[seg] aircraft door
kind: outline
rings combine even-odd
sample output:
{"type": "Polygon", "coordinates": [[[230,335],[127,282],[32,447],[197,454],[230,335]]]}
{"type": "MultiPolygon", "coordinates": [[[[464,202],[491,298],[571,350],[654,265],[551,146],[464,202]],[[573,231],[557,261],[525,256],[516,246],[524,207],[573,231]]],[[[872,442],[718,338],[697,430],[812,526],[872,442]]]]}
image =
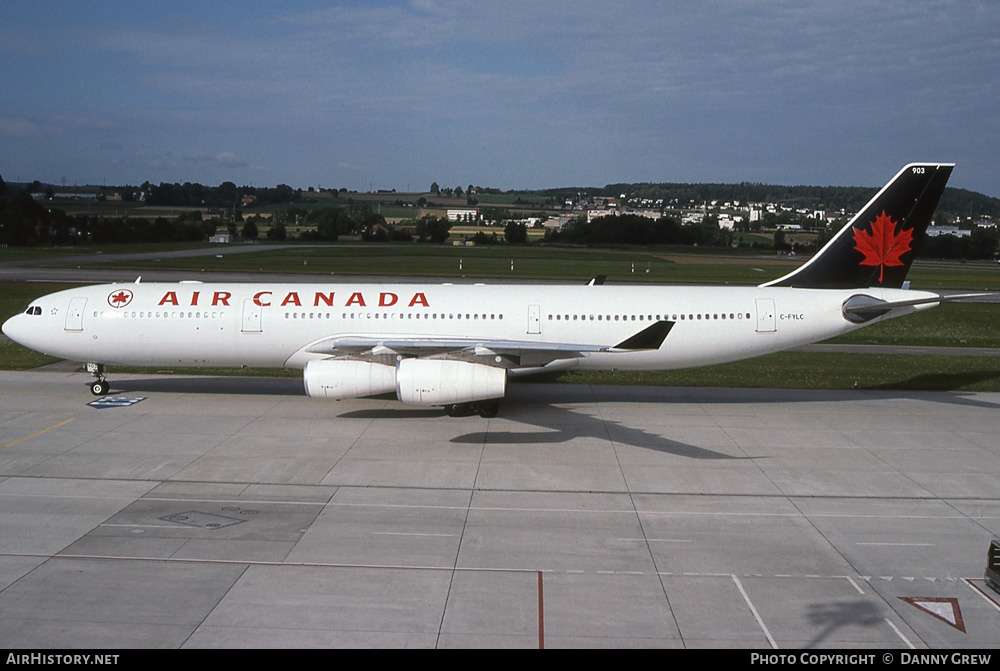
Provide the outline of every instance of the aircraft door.
{"type": "Polygon", "coordinates": [[[540,334],[540,309],[538,305],[528,305],[527,334],[540,334]]]}
{"type": "Polygon", "coordinates": [[[769,298],[760,298],[755,299],[756,305],[757,318],[756,331],[759,333],[771,333],[776,332],[776,314],[774,300],[769,298]]]}
{"type": "Polygon", "coordinates": [[[83,319],[84,311],[86,306],[87,298],[83,297],[75,297],[71,299],[64,326],[66,331],[72,331],[76,332],[83,331],[83,319]]]}
{"type": "Polygon", "coordinates": [[[257,305],[252,299],[245,299],[243,304],[242,325],[242,333],[259,333],[262,331],[261,318],[261,306],[257,305]]]}

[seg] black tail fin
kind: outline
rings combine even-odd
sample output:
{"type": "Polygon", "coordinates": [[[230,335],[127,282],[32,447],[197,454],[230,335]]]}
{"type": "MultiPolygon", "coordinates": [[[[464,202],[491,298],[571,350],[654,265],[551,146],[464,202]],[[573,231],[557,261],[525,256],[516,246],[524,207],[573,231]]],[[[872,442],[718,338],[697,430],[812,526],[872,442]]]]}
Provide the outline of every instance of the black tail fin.
{"type": "Polygon", "coordinates": [[[901,287],[953,168],[953,164],[910,164],[905,167],[809,261],[789,274],[760,286],[819,288],[836,288],[901,287]]]}

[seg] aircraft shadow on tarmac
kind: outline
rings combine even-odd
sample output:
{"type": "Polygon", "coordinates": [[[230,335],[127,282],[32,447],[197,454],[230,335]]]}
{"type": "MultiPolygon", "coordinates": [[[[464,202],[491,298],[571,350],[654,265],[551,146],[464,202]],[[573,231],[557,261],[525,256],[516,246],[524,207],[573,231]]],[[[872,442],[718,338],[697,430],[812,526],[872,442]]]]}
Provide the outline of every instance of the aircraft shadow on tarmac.
{"type": "Polygon", "coordinates": [[[809,606],[808,619],[812,624],[822,627],[813,638],[805,647],[810,649],[820,647],[838,630],[845,627],[863,627],[870,628],[881,625],[884,621],[884,615],[874,603],[869,602],[847,601],[849,602],[830,602],[814,603],[809,606]]]}
{"type": "MultiPolygon", "coordinates": [[[[518,404],[549,405],[596,402],[621,402],[633,404],[671,404],[682,403],[717,404],[746,404],[749,389],[743,388],[700,387],[666,387],[519,383],[511,385],[501,408],[518,404]]],[[[853,401],[863,400],[865,392],[877,392],[884,398],[931,400],[935,402],[984,408],[1000,409],[1000,403],[977,398],[975,392],[966,391],[958,387],[1000,377],[1000,369],[973,374],[929,374],[916,376],[905,382],[846,390],[811,390],[771,388],[756,388],[752,389],[754,402],[782,404],[836,400],[853,401]],[[927,386],[948,391],[920,391],[927,386]],[[917,390],[902,389],[898,387],[913,387],[917,390]]],[[[260,377],[161,376],[148,378],[116,379],[111,375],[112,394],[145,392],[246,395],[304,396],[302,379],[285,377],[268,378],[260,377]]],[[[395,411],[399,418],[445,416],[445,412],[436,408],[417,408],[401,405],[395,411]]],[[[394,399],[394,395],[386,394],[375,398],[394,399]]]]}
{"type": "Polygon", "coordinates": [[[110,394],[149,392],[203,394],[304,396],[304,390],[301,378],[226,377],[167,375],[159,377],[135,379],[116,379],[112,373],[109,377],[111,387],[110,394]]]}
{"type": "MultiPolygon", "coordinates": [[[[542,403],[528,408],[523,405],[512,405],[501,415],[503,419],[547,429],[543,431],[508,431],[498,430],[476,431],[456,436],[449,441],[454,444],[479,445],[487,444],[496,445],[537,445],[567,443],[571,440],[591,436],[605,440],[611,437],[614,442],[695,459],[748,459],[752,457],[730,455],[725,453],[673,440],[644,430],[631,428],[619,422],[612,422],[567,408],[542,403]],[[608,423],[614,426],[613,435],[609,434],[608,423]]],[[[344,418],[353,418],[403,420],[444,414],[425,411],[417,416],[411,409],[383,408],[376,410],[351,411],[338,416],[344,418]]],[[[446,418],[450,421],[462,422],[462,418],[446,418]]]]}
{"type": "MultiPolygon", "coordinates": [[[[630,427],[618,421],[611,421],[565,405],[583,404],[590,407],[594,402],[622,401],[622,396],[632,396],[637,403],[651,403],[651,392],[656,400],[658,390],[647,388],[641,390],[624,387],[600,387],[546,384],[542,385],[516,385],[509,388],[507,397],[501,406],[500,418],[543,429],[539,431],[478,430],[456,436],[449,441],[454,444],[477,445],[499,445],[560,444],[579,438],[594,437],[601,440],[611,439],[618,443],[694,459],[713,460],[745,460],[753,457],[737,456],[671,439],[662,435],[630,427]]],[[[435,416],[429,411],[418,411],[398,405],[392,404],[384,407],[352,411],[337,415],[344,418],[354,418],[400,420],[435,416]]],[[[463,422],[465,418],[446,418],[448,422],[463,422]]],[[[478,416],[466,418],[481,426],[478,416]]],[[[444,416],[443,412],[435,411],[439,416],[444,416]]]]}
{"type": "MultiPolygon", "coordinates": [[[[985,370],[972,373],[965,372],[959,373],[931,373],[918,375],[902,382],[866,387],[869,389],[895,392],[904,396],[907,392],[899,389],[912,390],[929,389],[942,390],[950,390],[938,393],[947,394],[950,402],[956,404],[992,408],[1000,407],[1000,405],[975,399],[963,397],[955,392],[961,392],[963,387],[1000,378],[1000,370],[985,370]]],[[[925,394],[934,392],[919,392],[925,394]]]]}
{"type": "MultiPolygon", "coordinates": [[[[566,405],[614,402],[632,405],[723,404],[739,405],[747,402],[749,390],[728,388],[545,384],[516,384],[510,386],[507,397],[501,405],[500,418],[543,429],[535,431],[477,430],[451,438],[451,443],[472,445],[493,444],[557,444],[588,436],[689,458],[707,460],[739,460],[758,458],[751,456],[738,456],[674,440],[667,437],[594,416],[566,405]]],[[[112,381],[112,394],[145,392],[213,394],[303,396],[302,381],[296,378],[259,378],[177,376],[112,381]]],[[[888,389],[832,390],[752,389],[753,402],[786,405],[803,402],[838,401],[863,402],[867,394],[876,393],[880,398],[924,400],[1000,410],[1000,404],[960,392],[923,392],[888,389]]],[[[336,415],[348,419],[379,419],[404,422],[410,420],[439,418],[451,422],[473,421],[480,418],[450,418],[441,408],[418,408],[397,403],[392,393],[373,398],[393,401],[379,407],[344,412],[336,415]]],[[[914,378],[913,386],[920,386],[925,379],[941,377],[928,375],[914,378]]],[[[1000,376],[1000,372],[984,371],[978,379],[1000,376]]],[[[331,413],[337,413],[336,402],[332,402],[331,413]]],[[[962,375],[967,384],[969,375],[962,375]]]]}
{"type": "MultiPolygon", "coordinates": [[[[557,444],[584,437],[591,436],[606,440],[609,436],[608,421],[559,405],[606,401],[651,402],[649,387],[644,394],[631,394],[629,387],[614,387],[615,392],[606,392],[604,387],[561,385],[520,385],[512,387],[508,398],[501,406],[502,418],[542,428],[544,431],[475,431],[454,437],[451,442],[457,444],[481,445],[485,442],[491,444],[557,444]]],[[[134,393],[173,393],[302,396],[304,391],[300,380],[289,378],[250,378],[185,376],[111,380],[111,394],[134,393]]],[[[614,427],[614,442],[695,459],[749,459],[677,441],[646,431],[629,427],[618,422],[611,422],[614,427]]],[[[479,418],[450,418],[442,408],[418,408],[399,404],[391,393],[373,398],[393,401],[385,406],[340,413],[336,416],[348,419],[380,419],[404,422],[410,420],[440,418],[444,421],[460,422],[479,418]]],[[[660,402],[657,390],[653,389],[653,402],[660,402]]],[[[329,402],[332,412],[337,412],[335,402],[329,402]]]]}

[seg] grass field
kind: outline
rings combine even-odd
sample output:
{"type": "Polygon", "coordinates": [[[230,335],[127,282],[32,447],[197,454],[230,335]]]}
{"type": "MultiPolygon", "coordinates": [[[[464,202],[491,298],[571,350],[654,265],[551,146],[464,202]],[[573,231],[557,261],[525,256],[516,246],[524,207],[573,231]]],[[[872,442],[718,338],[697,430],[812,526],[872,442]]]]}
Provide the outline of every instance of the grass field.
{"type": "MultiPolygon", "coordinates": [[[[389,245],[363,244],[332,244],[303,247],[290,246],[248,254],[197,257],[138,262],[115,260],[111,248],[102,256],[96,256],[83,267],[109,267],[141,270],[151,267],[200,273],[213,271],[244,272],[387,275],[417,277],[447,277],[580,280],[585,281],[599,274],[607,275],[609,281],[675,283],[754,285],[779,277],[800,264],[803,260],[745,250],[674,248],[600,249],[509,245],[466,247],[409,244],[389,245]]],[[[910,274],[913,288],[1000,290],[1000,267],[995,264],[935,264],[917,261],[910,274]]]]}
{"type": "Polygon", "coordinates": [[[7,261],[30,262],[34,260],[49,260],[67,257],[83,257],[92,256],[96,262],[100,262],[105,254],[112,256],[119,254],[148,253],[162,253],[187,250],[216,248],[219,246],[206,242],[180,242],[176,243],[161,243],[155,244],[143,243],[97,246],[89,245],[54,247],[6,247],[0,248],[0,262],[7,261]]]}

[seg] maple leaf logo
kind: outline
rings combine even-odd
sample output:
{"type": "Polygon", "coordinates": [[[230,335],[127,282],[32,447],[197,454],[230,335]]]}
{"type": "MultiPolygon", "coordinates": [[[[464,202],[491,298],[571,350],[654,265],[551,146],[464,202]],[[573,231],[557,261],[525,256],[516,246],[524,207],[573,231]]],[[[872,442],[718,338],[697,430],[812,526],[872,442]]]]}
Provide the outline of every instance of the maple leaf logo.
{"type": "Polygon", "coordinates": [[[127,290],[122,290],[117,292],[114,292],[108,296],[108,302],[112,307],[119,308],[126,306],[132,299],[133,295],[131,291],[127,290]]]}
{"type": "Polygon", "coordinates": [[[911,249],[912,237],[911,229],[900,230],[898,234],[895,231],[897,223],[883,211],[871,224],[871,233],[863,229],[855,228],[854,233],[855,249],[863,254],[864,258],[859,264],[866,266],[880,266],[879,284],[883,282],[885,266],[904,266],[900,256],[911,249]]]}

